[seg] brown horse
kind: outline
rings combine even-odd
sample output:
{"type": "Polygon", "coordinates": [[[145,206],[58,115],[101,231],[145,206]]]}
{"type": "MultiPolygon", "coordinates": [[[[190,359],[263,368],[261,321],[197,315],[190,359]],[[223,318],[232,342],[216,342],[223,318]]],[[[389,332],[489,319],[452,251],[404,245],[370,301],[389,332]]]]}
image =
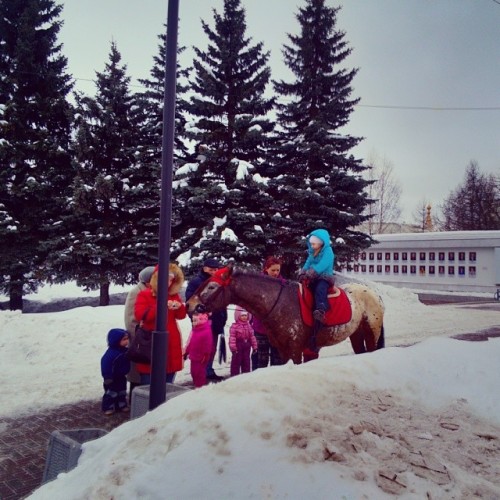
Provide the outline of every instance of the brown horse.
{"type": "MultiPolygon", "coordinates": [[[[293,281],[285,282],[263,274],[239,270],[229,266],[220,270],[201,285],[187,303],[188,311],[193,311],[198,304],[203,304],[210,310],[222,309],[231,304],[239,305],[260,319],[269,333],[269,340],[279,351],[284,363],[291,359],[295,363],[301,363],[302,353],[308,342],[313,329],[303,322],[300,311],[298,290],[299,284],[293,281]]],[[[333,345],[350,338],[353,349],[356,354],[375,350],[384,346],[383,316],[384,308],[381,298],[365,285],[350,283],[341,286],[346,292],[352,308],[352,318],[348,323],[333,327],[324,326],[318,331],[317,346],[321,347],[333,345]]]]}

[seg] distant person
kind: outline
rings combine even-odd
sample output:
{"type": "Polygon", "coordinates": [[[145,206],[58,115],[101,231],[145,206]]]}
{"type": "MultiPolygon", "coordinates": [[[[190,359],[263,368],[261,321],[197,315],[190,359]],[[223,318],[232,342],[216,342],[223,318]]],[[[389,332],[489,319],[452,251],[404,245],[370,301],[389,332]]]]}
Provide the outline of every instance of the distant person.
{"type": "MultiPolygon", "coordinates": [[[[252,320],[252,326],[254,330],[258,346],[257,350],[252,356],[252,370],[266,367],[270,364],[272,366],[283,364],[278,351],[276,347],[272,346],[269,341],[269,336],[266,328],[263,324],[260,319],[254,316],[252,320]]],[[[281,279],[284,285],[285,279],[281,276],[281,271],[282,261],[278,258],[274,256],[270,256],[265,261],[263,267],[263,273],[274,278],[281,279]]]]}
{"type": "MultiPolygon", "coordinates": [[[[135,311],[134,311],[136,299],[140,291],[150,288],[150,283],[151,277],[155,269],[155,266],[148,266],[141,270],[138,276],[138,282],[129,292],[126,298],[124,313],[124,318],[125,328],[128,332],[130,341],[133,341],[135,334],[135,330],[138,323],[135,317],[135,311]]],[[[137,371],[135,362],[131,362],[130,370],[127,376],[130,385],[129,396],[129,400],[130,400],[133,389],[140,384],[140,375],[137,371]]]]}
{"type": "Polygon", "coordinates": [[[257,341],[255,337],[253,328],[250,324],[251,315],[243,308],[236,306],[235,313],[235,322],[230,326],[229,347],[232,354],[230,369],[230,375],[235,376],[241,373],[246,373],[250,372],[250,360],[252,350],[257,352],[257,341]]]}
{"type": "Polygon", "coordinates": [[[192,329],[185,350],[185,355],[190,359],[190,371],[195,388],[201,387],[207,384],[206,368],[213,350],[212,347],[213,342],[211,326],[208,313],[203,306],[198,306],[192,316],[192,329]]]}
{"type": "Polygon", "coordinates": [[[115,412],[125,412],[129,411],[126,394],[127,384],[126,376],[130,368],[130,363],[126,356],[129,340],[127,330],[116,328],[109,331],[107,337],[108,347],[101,359],[101,372],[103,379],[104,394],[102,398],[102,403],[101,408],[105,415],[111,415],[115,412]]]}
{"type": "MultiPolygon", "coordinates": [[[[210,316],[213,341],[212,352],[207,367],[207,379],[216,382],[221,380],[224,378],[217,375],[213,367],[213,362],[215,357],[219,335],[224,335],[224,328],[227,321],[227,313],[226,309],[221,309],[223,310],[213,311],[210,316]]],[[[187,302],[195,292],[199,286],[209,278],[214,275],[216,271],[222,267],[220,263],[215,258],[207,258],[203,263],[202,269],[197,276],[190,280],[186,289],[185,298],[187,302]]]]}
{"type": "MultiPolygon", "coordinates": [[[[184,281],[184,275],[180,267],[171,262],[169,266],[168,283],[168,298],[167,305],[168,309],[167,322],[165,328],[168,332],[168,337],[166,367],[166,383],[174,383],[176,372],[180,371],[183,367],[182,340],[177,321],[186,318],[186,308],[179,294],[184,281]]],[[[156,328],[157,298],[158,288],[158,266],[156,266],[150,281],[150,287],[139,292],[135,305],[135,318],[138,323],[142,322],[144,328],[153,332],[156,328]]],[[[144,363],[137,363],[136,366],[140,376],[140,384],[150,384],[151,380],[151,365],[144,363]]]]}

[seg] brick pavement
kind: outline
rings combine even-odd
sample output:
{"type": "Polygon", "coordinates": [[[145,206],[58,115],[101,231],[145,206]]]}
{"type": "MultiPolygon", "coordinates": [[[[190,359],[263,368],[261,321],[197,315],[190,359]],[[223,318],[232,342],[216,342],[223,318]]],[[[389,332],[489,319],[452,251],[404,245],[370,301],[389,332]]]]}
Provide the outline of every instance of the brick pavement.
{"type": "Polygon", "coordinates": [[[100,400],[84,401],[17,418],[0,418],[0,500],[15,500],[24,498],[41,485],[47,455],[49,438],[53,430],[67,430],[87,428],[97,428],[111,430],[129,419],[129,415],[122,413],[107,416],[103,415],[100,409],[100,400]]]}

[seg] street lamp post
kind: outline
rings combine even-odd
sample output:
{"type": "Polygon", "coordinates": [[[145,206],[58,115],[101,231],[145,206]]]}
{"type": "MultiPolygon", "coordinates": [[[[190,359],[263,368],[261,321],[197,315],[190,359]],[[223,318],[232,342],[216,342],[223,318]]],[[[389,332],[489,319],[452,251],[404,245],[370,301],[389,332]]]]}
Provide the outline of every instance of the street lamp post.
{"type": "Polygon", "coordinates": [[[150,395],[149,400],[149,409],[151,410],[166,401],[165,369],[167,356],[168,333],[166,329],[168,314],[167,304],[168,296],[168,274],[170,258],[171,230],[173,156],[174,146],[176,90],[177,44],[179,0],[169,0],[168,5],[166,45],[166,62],[163,119],[162,152],[161,197],[159,235],[159,255],[157,308],[156,321],[156,329],[153,334],[150,395]]]}

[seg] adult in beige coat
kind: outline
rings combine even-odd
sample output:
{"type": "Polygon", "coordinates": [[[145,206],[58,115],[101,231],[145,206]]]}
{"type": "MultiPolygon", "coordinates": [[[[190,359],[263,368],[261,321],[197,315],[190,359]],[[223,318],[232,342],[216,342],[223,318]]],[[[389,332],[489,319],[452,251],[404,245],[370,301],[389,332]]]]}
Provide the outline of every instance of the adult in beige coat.
{"type": "MultiPolygon", "coordinates": [[[[150,280],[155,268],[154,266],[148,266],[139,273],[139,280],[136,286],[129,291],[125,303],[124,316],[125,328],[129,334],[129,338],[133,339],[135,332],[135,328],[138,323],[135,317],[134,311],[136,299],[140,291],[150,288],[150,280]]],[[[138,385],[140,385],[140,376],[137,371],[135,363],[131,362],[131,368],[127,376],[130,386],[129,397],[131,402],[131,395],[134,388],[138,385]]]]}

